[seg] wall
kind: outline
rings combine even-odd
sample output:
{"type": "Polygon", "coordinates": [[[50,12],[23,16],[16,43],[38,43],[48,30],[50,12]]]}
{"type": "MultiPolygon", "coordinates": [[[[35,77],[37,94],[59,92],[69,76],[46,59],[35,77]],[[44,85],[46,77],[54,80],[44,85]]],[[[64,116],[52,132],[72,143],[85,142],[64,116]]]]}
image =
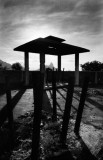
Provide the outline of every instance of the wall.
{"type": "MultiPolygon", "coordinates": [[[[0,71],[0,84],[5,84],[6,80],[6,78],[8,78],[10,83],[23,83],[25,82],[24,78],[25,80],[25,72],[23,71],[13,71],[7,70],[9,71],[0,71]]],[[[90,78],[90,83],[93,84],[103,84],[103,72],[87,72],[81,71],[79,72],[80,78],[80,85],[83,81],[84,77],[89,76],[90,78]]],[[[61,73],[59,73],[56,71],[54,71],[55,77],[56,75],[56,79],[58,82],[60,78],[61,81],[68,82],[69,77],[74,77],[75,73],[74,75],[74,71],[61,71],[61,73]]],[[[36,77],[39,72],[40,71],[31,71],[29,72],[30,78],[30,85],[32,82],[33,77],[32,79],[33,75],[35,79],[36,77]]],[[[52,73],[50,70],[47,74],[47,81],[50,82],[51,82],[52,78],[52,73]]]]}
{"type": "Polygon", "coordinates": [[[4,83],[3,84],[7,81],[5,80],[8,79],[10,83],[20,83],[24,81],[24,71],[17,71],[7,70],[3,70],[5,71],[0,71],[0,83],[4,83]]]}

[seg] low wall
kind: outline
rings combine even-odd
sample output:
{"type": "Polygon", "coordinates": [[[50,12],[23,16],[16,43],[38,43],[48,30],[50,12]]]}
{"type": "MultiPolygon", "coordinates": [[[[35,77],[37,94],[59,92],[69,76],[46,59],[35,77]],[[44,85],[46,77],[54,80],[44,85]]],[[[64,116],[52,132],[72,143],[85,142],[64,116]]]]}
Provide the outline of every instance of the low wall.
{"type": "Polygon", "coordinates": [[[6,70],[4,71],[0,71],[0,83],[4,83],[3,84],[7,81],[5,80],[9,80],[10,83],[20,83],[24,81],[24,71],[18,71],[10,70],[6,70]]]}
{"type": "MultiPolygon", "coordinates": [[[[89,77],[90,81],[90,84],[103,84],[103,72],[94,72],[80,71],[79,74],[79,84],[82,84],[84,80],[85,77],[89,77]]],[[[58,72],[55,72],[55,77],[56,75],[57,80],[57,82],[59,77],[61,81],[67,82],[70,76],[71,77],[75,77],[75,72],[73,71],[61,71],[61,72],[60,76],[58,72]]],[[[47,74],[47,79],[50,83],[52,75],[52,74],[53,73],[49,72],[47,74]]]]}
{"type": "MultiPolygon", "coordinates": [[[[7,70],[9,71],[5,70],[7,71],[0,71],[0,84],[5,84],[6,80],[7,79],[8,79],[10,83],[24,83],[25,81],[25,71],[13,71],[7,70]]],[[[83,81],[83,79],[87,76],[91,77],[90,78],[90,83],[93,84],[103,84],[103,72],[92,72],[80,71],[79,74],[79,81],[80,85],[83,81]]],[[[58,81],[60,80],[66,82],[68,82],[69,77],[73,77],[75,76],[75,72],[73,71],[62,71],[59,73],[56,71],[54,71],[55,77],[56,75],[56,80],[58,81]]],[[[31,85],[32,81],[32,77],[34,76],[35,78],[36,76],[39,72],[40,71],[29,71],[30,83],[31,85]]],[[[48,71],[46,75],[46,80],[49,82],[51,82],[52,78],[52,72],[50,71],[48,71]]]]}

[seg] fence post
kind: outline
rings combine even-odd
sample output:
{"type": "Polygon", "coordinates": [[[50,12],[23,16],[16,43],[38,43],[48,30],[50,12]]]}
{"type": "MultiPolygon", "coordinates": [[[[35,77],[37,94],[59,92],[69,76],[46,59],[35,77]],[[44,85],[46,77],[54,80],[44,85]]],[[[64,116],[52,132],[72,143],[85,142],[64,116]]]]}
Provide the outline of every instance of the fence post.
{"type": "Polygon", "coordinates": [[[63,67],[62,76],[62,83],[64,83],[64,69],[63,67]]]}
{"type": "Polygon", "coordinates": [[[74,131],[78,136],[79,134],[79,130],[82,117],[82,115],[84,107],[86,96],[87,91],[88,87],[89,79],[90,78],[86,77],[83,84],[82,91],[80,99],[79,108],[78,108],[76,120],[75,125],[74,131]]]}
{"type": "Polygon", "coordinates": [[[60,137],[60,141],[63,143],[67,142],[66,141],[66,139],[68,127],[70,116],[71,109],[72,103],[73,94],[74,90],[74,79],[72,78],[70,78],[68,85],[67,95],[66,100],[64,113],[63,118],[62,129],[60,137]]]}
{"type": "Polygon", "coordinates": [[[10,88],[9,84],[10,86],[9,82],[9,78],[7,77],[5,78],[6,82],[6,91],[7,105],[8,119],[8,123],[11,131],[13,128],[13,113],[11,101],[11,92],[10,88]]]}
{"type": "Polygon", "coordinates": [[[54,71],[52,71],[52,82],[53,90],[52,94],[53,102],[53,114],[52,119],[53,121],[57,121],[57,114],[56,101],[56,78],[54,74],[54,71]]]}
{"type": "Polygon", "coordinates": [[[43,92],[44,84],[44,74],[40,73],[39,76],[38,75],[36,81],[34,76],[33,79],[34,80],[35,80],[34,84],[33,85],[34,101],[34,113],[33,128],[32,143],[32,149],[31,156],[31,160],[38,160],[39,156],[39,150],[40,134],[40,125],[41,121],[42,107],[43,92]]]}

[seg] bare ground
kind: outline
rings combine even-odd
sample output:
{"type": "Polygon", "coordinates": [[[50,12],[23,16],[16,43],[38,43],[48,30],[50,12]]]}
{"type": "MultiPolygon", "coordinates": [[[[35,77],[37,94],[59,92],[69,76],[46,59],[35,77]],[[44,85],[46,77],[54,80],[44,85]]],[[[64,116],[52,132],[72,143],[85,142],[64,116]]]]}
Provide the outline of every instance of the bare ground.
{"type": "MultiPolygon", "coordinates": [[[[71,156],[71,159],[86,160],[94,160],[92,159],[102,160],[103,158],[103,89],[90,88],[89,87],[87,96],[83,113],[81,125],[80,130],[80,137],[77,137],[74,132],[75,121],[77,113],[81,91],[81,88],[75,88],[75,91],[73,97],[71,116],[70,122],[68,127],[67,142],[66,146],[62,146],[59,140],[60,138],[63,111],[65,106],[66,90],[58,90],[57,93],[57,99],[58,119],[58,123],[53,124],[51,118],[51,114],[52,113],[48,114],[45,112],[43,112],[41,127],[40,153],[40,158],[43,159],[47,159],[51,157],[54,158],[51,156],[59,157],[58,159],[60,159],[59,155],[61,156],[65,153],[65,158],[67,158],[71,156]]],[[[14,144],[12,147],[9,145],[9,140],[10,133],[8,129],[7,123],[1,128],[0,135],[0,147],[1,151],[0,158],[2,160],[9,160],[30,159],[31,149],[32,130],[33,112],[33,92],[31,88],[30,90],[26,90],[26,91],[21,97],[16,105],[15,109],[14,110],[14,116],[15,120],[14,125],[15,130],[14,139],[14,144]]],[[[5,104],[6,106],[6,98],[5,93],[4,95],[0,97],[0,103],[1,101],[0,107],[2,108],[5,104]]],[[[20,91],[13,91],[12,93],[12,97],[16,97],[14,96],[20,91]]],[[[51,105],[52,105],[52,101],[50,92],[48,92],[48,96],[50,100],[51,105]]]]}

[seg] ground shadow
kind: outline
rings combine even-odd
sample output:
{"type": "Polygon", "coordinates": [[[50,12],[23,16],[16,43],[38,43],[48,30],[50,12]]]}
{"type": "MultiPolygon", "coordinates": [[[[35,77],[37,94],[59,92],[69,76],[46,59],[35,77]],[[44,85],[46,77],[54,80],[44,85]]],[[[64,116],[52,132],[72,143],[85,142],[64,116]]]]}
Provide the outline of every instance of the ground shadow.
{"type": "MultiPolygon", "coordinates": [[[[24,93],[26,90],[27,89],[22,89],[11,99],[11,103],[12,111],[13,109],[21,98],[24,93]]],[[[8,114],[7,103],[0,111],[0,128],[1,126],[6,119],[8,114]]]]}
{"type": "Polygon", "coordinates": [[[65,101],[66,99],[66,98],[57,88],[57,91],[61,96],[65,101]]]}
{"type": "Polygon", "coordinates": [[[66,151],[62,153],[60,153],[58,154],[50,157],[45,160],[75,160],[72,155],[70,151],[66,151]]]}
{"type": "Polygon", "coordinates": [[[78,138],[81,144],[82,150],[80,156],[76,159],[79,160],[97,160],[97,158],[93,155],[92,154],[90,151],[90,150],[85,143],[80,135],[77,135],[78,138]]]}
{"type": "MultiPolygon", "coordinates": [[[[103,127],[98,125],[98,126],[93,124],[93,123],[88,121],[84,122],[84,121],[82,122],[88,125],[93,126],[95,128],[101,130],[99,129],[103,129],[103,127]]],[[[98,121],[99,123],[99,120],[98,121]]]]}
{"type": "MultiPolygon", "coordinates": [[[[87,97],[86,100],[86,101],[90,103],[102,111],[103,111],[103,105],[102,105],[95,101],[87,97]]],[[[80,95],[81,94],[77,91],[75,91],[75,95],[76,93],[79,97],[80,95]]]]}
{"type": "MultiPolygon", "coordinates": [[[[6,127],[7,126],[6,128],[4,127],[3,126],[4,121],[7,119],[8,115],[7,105],[5,105],[0,111],[0,129],[1,127],[0,132],[0,157],[1,159],[1,154],[6,151],[8,152],[7,157],[10,157],[11,155],[11,151],[13,147],[14,135],[13,133],[15,132],[9,128],[8,123],[5,123],[6,127]]],[[[21,98],[24,93],[26,89],[22,89],[12,98],[11,103],[12,111],[16,105],[21,98]]]]}

